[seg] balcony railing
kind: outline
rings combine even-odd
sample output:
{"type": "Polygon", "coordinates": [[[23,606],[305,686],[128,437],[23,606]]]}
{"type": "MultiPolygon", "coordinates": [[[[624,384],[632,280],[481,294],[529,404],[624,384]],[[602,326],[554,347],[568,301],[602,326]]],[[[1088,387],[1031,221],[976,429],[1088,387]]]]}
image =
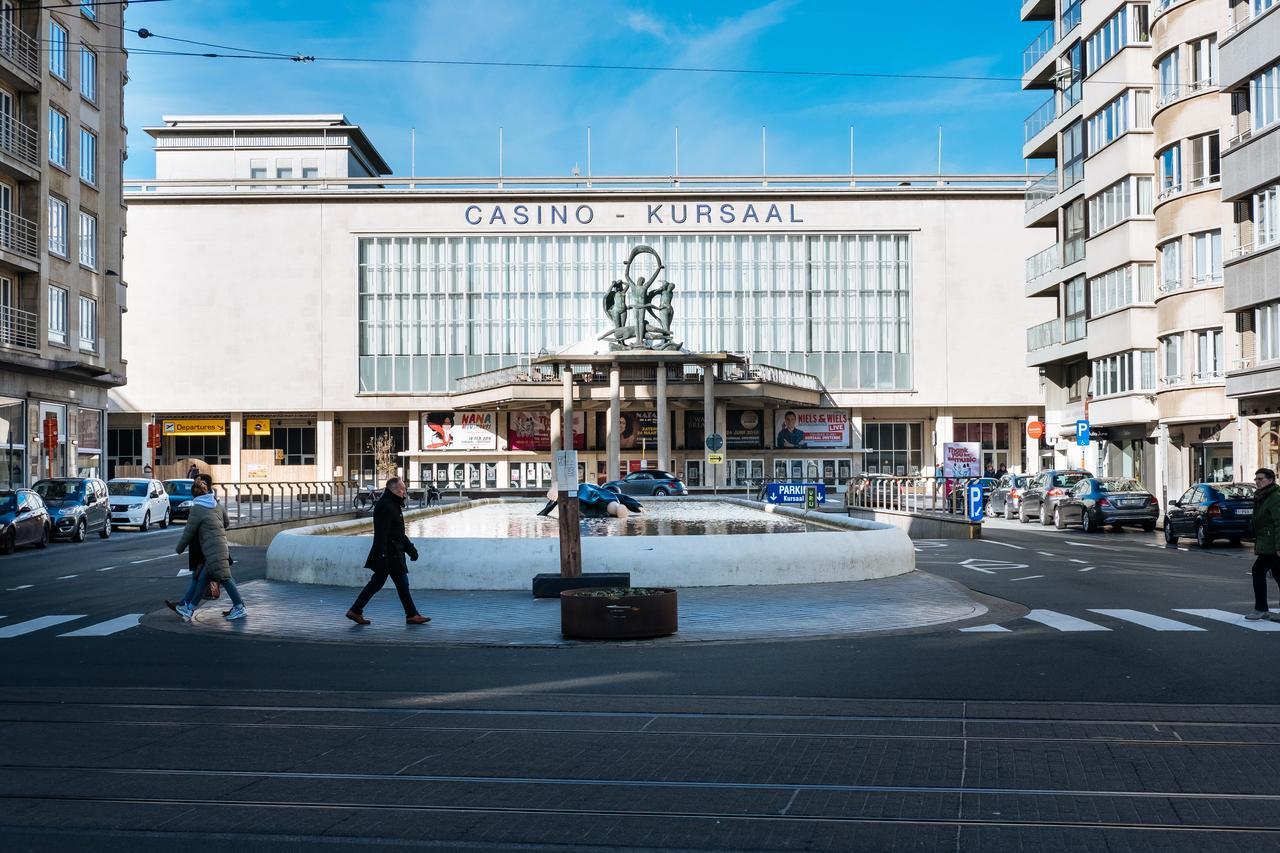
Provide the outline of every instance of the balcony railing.
{"type": "Polygon", "coordinates": [[[38,227],[36,223],[7,211],[0,210],[0,248],[21,254],[35,260],[39,259],[38,227]]]}
{"type": "Polygon", "coordinates": [[[0,344],[8,346],[34,350],[39,350],[38,316],[34,313],[5,306],[0,306],[0,344]]]}
{"type": "Polygon", "coordinates": [[[1056,98],[1052,95],[1024,120],[1024,143],[1029,142],[1047,127],[1057,117],[1056,98]]]}
{"type": "Polygon", "coordinates": [[[1245,257],[1257,251],[1268,248],[1277,244],[1280,240],[1280,235],[1277,235],[1241,244],[1233,249],[1231,255],[1232,259],[1245,257]]]}
{"type": "Polygon", "coordinates": [[[1053,346],[1061,343],[1060,323],[1057,318],[1032,327],[1027,330],[1027,352],[1033,352],[1053,346]]]}
{"type": "Polygon", "coordinates": [[[1193,383],[1201,384],[1222,381],[1224,378],[1224,372],[1220,370],[1208,370],[1206,371],[1197,371],[1193,373],[1193,383]]]}
{"type": "Polygon", "coordinates": [[[1054,37],[1054,27],[1051,22],[1044,30],[1040,32],[1030,45],[1025,49],[1023,54],[1024,74],[1037,64],[1052,48],[1055,42],[1054,37]]]}
{"type": "Polygon", "coordinates": [[[17,158],[37,168],[40,166],[40,146],[38,132],[9,115],[0,113],[0,148],[17,158]]]}
{"type": "Polygon", "coordinates": [[[1038,179],[1027,187],[1025,197],[1025,211],[1029,211],[1056,195],[1058,190],[1057,177],[1057,172],[1051,172],[1038,179]]]}
{"type": "Polygon", "coordinates": [[[1167,375],[1159,378],[1159,385],[1164,388],[1171,388],[1187,384],[1185,376],[1179,375],[1167,375]]]}
{"type": "Polygon", "coordinates": [[[1242,2],[1235,5],[1235,17],[1233,24],[1223,31],[1221,38],[1224,41],[1234,36],[1242,29],[1248,26],[1256,19],[1276,9],[1280,9],[1280,4],[1274,4],[1262,10],[1255,15],[1252,2],[1242,2]]]}
{"type": "Polygon", "coordinates": [[[1031,282],[1047,274],[1060,267],[1061,251],[1059,245],[1055,244],[1026,259],[1026,282],[1031,282]]]}
{"type": "Polygon", "coordinates": [[[1160,202],[1173,197],[1183,192],[1185,186],[1180,182],[1170,184],[1159,189],[1156,196],[1156,201],[1160,202]]]}
{"type": "Polygon", "coordinates": [[[35,77],[40,78],[40,51],[39,44],[34,38],[23,31],[7,16],[0,16],[0,55],[21,69],[35,77]]]}

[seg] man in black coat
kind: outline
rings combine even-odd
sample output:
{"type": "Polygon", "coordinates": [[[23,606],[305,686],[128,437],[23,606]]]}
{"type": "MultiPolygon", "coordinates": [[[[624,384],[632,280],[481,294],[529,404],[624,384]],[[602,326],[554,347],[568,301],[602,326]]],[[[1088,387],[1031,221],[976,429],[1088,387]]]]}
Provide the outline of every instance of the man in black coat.
{"type": "Polygon", "coordinates": [[[415,546],[405,533],[403,510],[408,488],[398,476],[387,481],[384,493],[374,506],[373,517],[374,536],[365,567],[373,571],[373,575],[345,616],[360,625],[367,625],[371,622],[363,616],[363,610],[374,594],[382,588],[389,576],[393,581],[406,615],[406,624],[417,625],[428,623],[431,619],[418,613],[409,590],[407,575],[406,555],[415,562],[419,557],[415,546]]]}

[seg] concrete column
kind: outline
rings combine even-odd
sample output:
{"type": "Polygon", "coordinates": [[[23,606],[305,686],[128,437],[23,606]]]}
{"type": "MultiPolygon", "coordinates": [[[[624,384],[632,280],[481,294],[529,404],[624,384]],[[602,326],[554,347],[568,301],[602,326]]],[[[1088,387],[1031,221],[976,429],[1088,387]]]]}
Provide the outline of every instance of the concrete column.
{"type": "Polygon", "coordinates": [[[658,468],[662,470],[671,470],[671,436],[669,407],[667,393],[667,369],[664,363],[657,364],[656,385],[657,427],[657,446],[658,468]]]}
{"type": "MultiPolygon", "coordinates": [[[[714,365],[707,363],[704,367],[704,443],[706,437],[718,432],[716,410],[714,365]]],[[[704,463],[704,486],[714,486],[718,485],[717,469],[723,466],[712,466],[704,463]]]]}
{"type": "Polygon", "coordinates": [[[564,365],[562,372],[562,414],[563,418],[562,437],[563,449],[568,450],[574,449],[573,423],[574,419],[574,393],[572,372],[569,365],[564,365]]]}
{"type": "MultiPolygon", "coordinates": [[[[422,426],[420,418],[417,413],[411,413],[408,418],[407,432],[408,436],[408,445],[406,449],[412,453],[420,451],[422,444],[422,426]]],[[[410,484],[417,483],[421,478],[421,461],[412,457],[404,457],[404,467],[405,474],[410,484]]]]}
{"type": "Polygon", "coordinates": [[[333,412],[319,412],[315,421],[316,431],[316,462],[317,480],[324,481],[329,481],[333,479],[333,470],[335,466],[334,431],[333,412]]]}
{"type": "Polygon", "coordinates": [[[230,428],[229,449],[233,481],[240,482],[244,480],[242,463],[243,425],[243,412],[234,412],[229,415],[230,428]]]}
{"type": "Polygon", "coordinates": [[[550,422],[550,450],[552,454],[559,452],[562,448],[562,411],[560,407],[554,407],[551,413],[550,422]]]}
{"type": "Polygon", "coordinates": [[[1167,508],[1167,501],[1179,498],[1181,494],[1170,494],[1167,471],[1170,459],[1168,425],[1160,424],[1157,428],[1156,461],[1155,466],[1155,481],[1151,486],[1152,492],[1161,503],[1162,511],[1167,508]]]}
{"type": "Polygon", "coordinates": [[[954,417],[950,414],[939,414],[936,419],[934,427],[936,438],[934,449],[935,466],[942,463],[943,457],[943,445],[954,440],[954,417]]]}
{"type": "Polygon", "coordinates": [[[618,426],[621,414],[620,401],[620,367],[617,363],[610,365],[610,394],[608,414],[606,421],[607,466],[606,479],[611,481],[618,477],[620,461],[620,434],[618,430],[618,426]]]}
{"type": "MultiPolygon", "coordinates": [[[[151,466],[154,474],[155,460],[155,451],[147,445],[148,431],[148,425],[154,422],[154,414],[150,413],[144,413],[140,415],[140,422],[139,427],[141,431],[142,449],[142,462],[143,466],[151,466]]],[[[35,409],[35,405],[30,408],[35,409]]]]}

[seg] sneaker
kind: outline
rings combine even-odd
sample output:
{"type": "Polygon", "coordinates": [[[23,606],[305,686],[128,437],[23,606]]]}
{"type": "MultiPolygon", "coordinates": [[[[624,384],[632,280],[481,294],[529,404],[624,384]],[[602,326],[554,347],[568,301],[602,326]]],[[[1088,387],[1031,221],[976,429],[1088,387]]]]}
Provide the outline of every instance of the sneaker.
{"type": "Polygon", "coordinates": [[[1268,610],[1255,610],[1243,617],[1247,620],[1253,621],[1270,619],[1272,615],[1268,610]]]}
{"type": "Polygon", "coordinates": [[[229,620],[236,620],[245,618],[247,612],[245,608],[242,604],[238,604],[224,614],[225,618],[229,620]]]}
{"type": "Polygon", "coordinates": [[[165,606],[176,613],[178,612],[179,603],[175,602],[165,599],[164,602],[165,606]]]}
{"type": "Polygon", "coordinates": [[[178,614],[186,621],[190,621],[193,617],[194,609],[190,604],[184,602],[178,604],[175,609],[178,614]]]}

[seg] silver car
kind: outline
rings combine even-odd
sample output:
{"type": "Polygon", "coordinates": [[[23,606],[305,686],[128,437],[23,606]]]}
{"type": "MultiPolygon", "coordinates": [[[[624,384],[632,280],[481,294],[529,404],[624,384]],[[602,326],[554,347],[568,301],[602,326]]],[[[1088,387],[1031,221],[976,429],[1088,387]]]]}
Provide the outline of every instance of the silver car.
{"type": "Polygon", "coordinates": [[[650,496],[687,495],[687,489],[680,479],[664,471],[651,469],[632,472],[622,479],[605,483],[602,487],[623,494],[633,496],[650,496]]]}

